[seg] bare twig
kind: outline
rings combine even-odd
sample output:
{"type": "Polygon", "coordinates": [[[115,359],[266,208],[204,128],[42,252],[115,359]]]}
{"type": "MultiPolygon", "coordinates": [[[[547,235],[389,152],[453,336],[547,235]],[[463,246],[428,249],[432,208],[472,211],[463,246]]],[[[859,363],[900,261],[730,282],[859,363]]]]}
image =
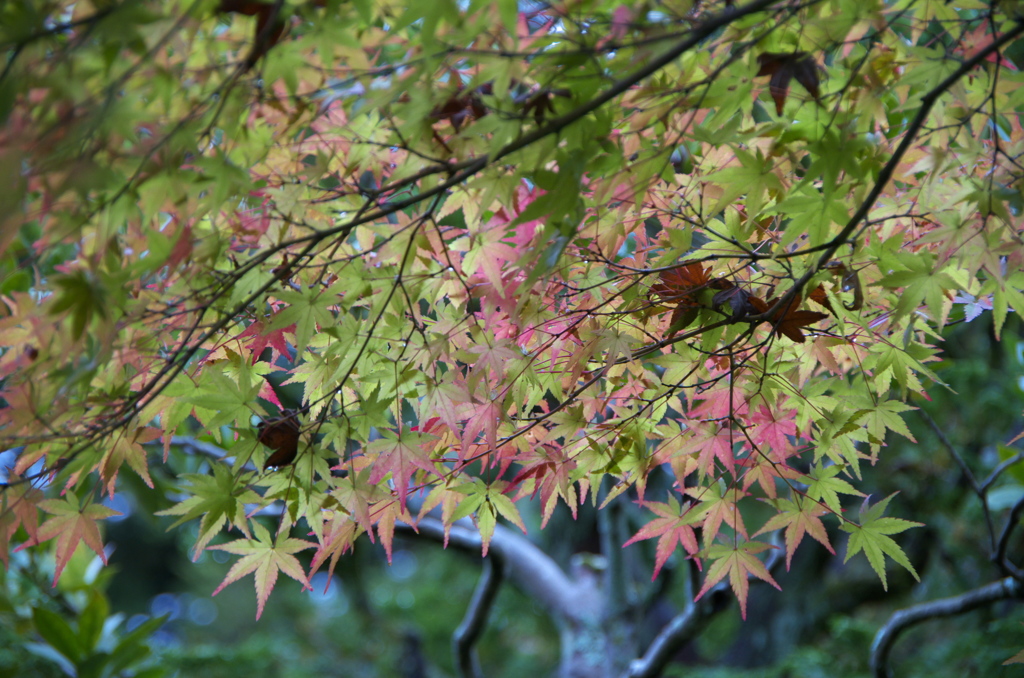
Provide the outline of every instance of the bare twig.
{"type": "Polygon", "coordinates": [[[894,613],[876,635],[872,645],[870,665],[874,678],[888,678],[890,672],[888,664],[889,654],[893,644],[899,635],[909,627],[928,620],[962,614],[974,609],[1000,600],[1020,597],[1022,593],[1022,585],[1012,577],[1008,577],[957,596],[923,603],[894,613]]]}
{"type": "Polygon", "coordinates": [[[482,673],[473,648],[483,631],[503,578],[503,564],[500,558],[493,553],[484,560],[482,573],[463,620],[453,634],[452,643],[457,675],[461,678],[482,678],[482,673]]]}
{"type": "Polygon", "coordinates": [[[1005,470],[1024,459],[1024,452],[1020,452],[1014,456],[1005,460],[995,467],[991,473],[985,481],[981,483],[980,488],[985,493],[1005,470]]]}
{"type": "Polygon", "coordinates": [[[963,474],[973,490],[979,497],[983,497],[984,493],[983,487],[978,483],[976,478],[963,458],[949,440],[943,431],[929,414],[923,409],[918,408],[917,412],[924,422],[930,427],[937,437],[941,444],[960,467],[963,474]]]}

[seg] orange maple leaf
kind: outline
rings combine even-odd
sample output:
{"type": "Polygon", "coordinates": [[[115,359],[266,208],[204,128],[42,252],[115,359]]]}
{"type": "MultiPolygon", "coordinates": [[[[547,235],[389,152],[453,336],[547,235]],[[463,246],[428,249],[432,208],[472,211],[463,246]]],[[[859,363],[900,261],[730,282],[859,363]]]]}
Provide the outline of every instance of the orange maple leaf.
{"type": "Polygon", "coordinates": [[[749,588],[749,576],[754,576],[767,582],[777,589],[782,590],[762,562],[754,554],[773,547],[767,544],[756,542],[747,542],[735,546],[718,544],[709,549],[708,558],[714,561],[708,572],[703,587],[694,600],[698,600],[727,575],[729,575],[730,585],[740,604],[742,618],[746,619],[746,605],[749,588]]]}
{"type": "Polygon", "coordinates": [[[313,543],[279,534],[276,539],[271,537],[268,530],[258,523],[253,523],[253,533],[256,539],[240,539],[230,543],[212,546],[208,548],[243,556],[230,569],[224,580],[211,595],[215,595],[231,583],[250,573],[254,573],[257,598],[257,620],[261,616],[270,593],[274,588],[279,572],[283,572],[303,584],[305,588],[309,588],[309,583],[301,564],[293,554],[299,551],[315,547],[313,543]]]}
{"type": "Polygon", "coordinates": [[[18,547],[17,551],[32,545],[57,538],[57,542],[55,558],[56,564],[53,586],[56,586],[60,575],[74,553],[81,540],[100,557],[103,563],[108,563],[96,520],[122,514],[101,504],[88,504],[81,506],[77,496],[70,492],[63,499],[46,500],[39,503],[39,507],[53,515],[39,528],[36,540],[32,540],[18,547]]]}

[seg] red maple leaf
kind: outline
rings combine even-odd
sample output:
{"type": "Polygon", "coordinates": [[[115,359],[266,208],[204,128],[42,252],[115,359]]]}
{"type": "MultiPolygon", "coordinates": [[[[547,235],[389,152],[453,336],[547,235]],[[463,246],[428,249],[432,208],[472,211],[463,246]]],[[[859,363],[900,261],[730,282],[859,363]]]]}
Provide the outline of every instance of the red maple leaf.
{"type": "Polygon", "coordinates": [[[272,365],[278,357],[283,356],[290,359],[290,349],[284,334],[290,334],[294,336],[296,329],[295,323],[277,330],[266,331],[265,327],[272,322],[272,317],[266,321],[256,321],[251,324],[241,333],[234,338],[239,340],[248,337],[253,337],[252,341],[245,345],[251,352],[251,361],[253,365],[268,346],[273,349],[271,360],[272,365]]]}
{"type": "Polygon", "coordinates": [[[369,480],[371,484],[378,484],[388,473],[392,473],[392,479],[403,511],[405,510],[410,481],[417,468],[441,477],[430,457],[429,442],[435,440],[435,436],[406,430],[398,434],[387,431],[383,432],[383,438],[369,444],[367,454],[375,458],[369,480]]]}
{"type": "Polygon", "coordinates": [[[639,541],[658,537],[656,552],[656,560],[652,580],[656,578],[661,569],[675,550],[681,544],[688,555],[693,556],[700,551],[694,529],[695,525],[701,522],[706,511],[694,508],[691,503],[682,503],[670,494],[668,503],[644,502],[643,505],[659,516],[643,527],[622,546],[624,547],[639,541]]]}

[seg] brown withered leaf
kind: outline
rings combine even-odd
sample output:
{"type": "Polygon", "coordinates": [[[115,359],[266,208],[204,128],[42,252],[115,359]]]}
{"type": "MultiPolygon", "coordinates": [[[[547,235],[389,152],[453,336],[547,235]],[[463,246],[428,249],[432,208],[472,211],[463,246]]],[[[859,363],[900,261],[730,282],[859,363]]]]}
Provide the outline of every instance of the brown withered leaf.
{"type": "MultiPolygon", "coordinates": [[[[805,343],[805,337],[801,329],[827,317],[827,314],[813,311],[799,310],[802,295],[796,295],[784,308],[775,312],[769,320],[773,326],[773,331],[777,332],[798,343],[805,343]]],[[[748,301],[753,306],[757,313],[765,313],[779,300],[771,299],[764,301],[757,297],[751,296],[748,301]]]]}
{"type": "Polygon", "coordinates": [[[711,282],[709,275],[710,268],[706,268],[697,263],[686,264],[660,273],[660,283],[651,287],[651,292],[658,295],[663,301],[692,305],[695,300],[691,297],[694,292],[707,288],[711,282]]]}
{"type": "Polygon", "coordinates": [[[769,83],[770,94],[776,105],[777,115],[781,115],[788,95],[790,82],[794,77],[811,95],[817,103],[821,105],[820,94],[819,67],[812,57],[808,53],[800,51],[791,53],[764,53],[758,56],[759,70],[756,76],[771,76],[769,83]]]}
{"type": "MultiPolygon", "coordinates": [[[[849,311],[859,310],[863,305],[863,293],[857,270],[847,268],[841,261],[832,261],[825,268],[840,277],[841,287],[842,292],[852,292],[854,298],[850,304],[844,304],[844,308],[849,311]]],[[[818,285],[809,295],[809,299],[834,312],[828,299],[827,294],[822,285],[818,285]]]]}
{"type": "Polygon", "coordinates": [[[287,466],[294,462],[300,441],[300,430],[296,414],[289,410],[285,410],[280,417],[260,422],[257,428],[258,433],[257,440],[273,451],[264,464],[264,469],[287,466]]]}
{"type": "Polygon", "coordinates": [[[457,133],[464,125],[472,120],[483,118],[488,114],[488,110],[480,96],[492,94],[494,86],[490,83],[486,83],[466,93],[465,87],[459,87],[454,94],[444,102],[433,109],[430,114],[431,118],[437,120],[448,119],[457,133]]]}
{"type": "Polygon", "coordinates": [[[546,119],[549,113],[553,114],[555,110],[553,97],[571,98],[570,90],[559,88],[552,89],[544,88],[522,93],[513,98],[513,102],[521,107],[523,115],[533,115],[536,124],[541,125],[546,119]]]}
{"type": "Polygon", "coordinates": [[[712,306],[716,309],[724,304],[728,303],[732,311],[731,320],[739,320],[753,313],[758,312],[754,306],[750,302],[752,295],[748,290],[738,286],[731,287],[717,292],[712,299],[712,306]]]}

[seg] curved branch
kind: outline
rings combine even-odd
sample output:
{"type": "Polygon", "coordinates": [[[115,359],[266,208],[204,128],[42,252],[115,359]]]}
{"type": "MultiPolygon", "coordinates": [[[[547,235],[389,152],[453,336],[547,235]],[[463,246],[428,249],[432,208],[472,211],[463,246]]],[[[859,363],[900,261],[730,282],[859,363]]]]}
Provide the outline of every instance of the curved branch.
{"type": "MultiPolygon", "coordinates": [[[[504,572],[517,587],[529,596],[540,603],[554,616],[561,619],[577,619],[593,610],[600,601],[595,599],[595,591],[582,589],[543,551],[524,536],[502,525],[496,525],[488,550],[503,561],[504,572]]],[[[441,520],[428,516],[420,519],[415,527],[402,523],[396,523],[396,528],[408,534],[413,533],[478,555],[482,548],[482,540],[478,531],[469,519],[459,520],[450,527],[446,540],[444,524],[441,520]]]]}
{"type": "Polygon", "coordinates": [[[500,558],[493,553],[484,560],[481,576],[463,620],[453,634],[452,643],[457,675],[461,678],[483,678],[473,648],[483,631],[503,578],[503,564],[500,558]]]}
{"type": "Polygon", "coordinates": [[[894,613],[878,632],[872,644],[870,663],[872,674],[876,678],[888,678],[890,674],[888,663],[890,650],[897,637],[906,629],[919,623],[937,618],[958,615],[999,600],[1021,597],[1024,590],[1019,582],[1011,577],[1008,577],[960,595],[916,605],[894,613]]]}
{"type": "Polygon", "coordinates": [[[995,552],[992,556],[992,560],[1006,573],[1019,579],[1024,577],[1023,573],[1007,559],[1006,554],[1010,537],[1014,530],[1019,524],[1022,514],[1024,514],[1024,497],[1015,504],[1011,510],[997,544],[995,552]]]}

